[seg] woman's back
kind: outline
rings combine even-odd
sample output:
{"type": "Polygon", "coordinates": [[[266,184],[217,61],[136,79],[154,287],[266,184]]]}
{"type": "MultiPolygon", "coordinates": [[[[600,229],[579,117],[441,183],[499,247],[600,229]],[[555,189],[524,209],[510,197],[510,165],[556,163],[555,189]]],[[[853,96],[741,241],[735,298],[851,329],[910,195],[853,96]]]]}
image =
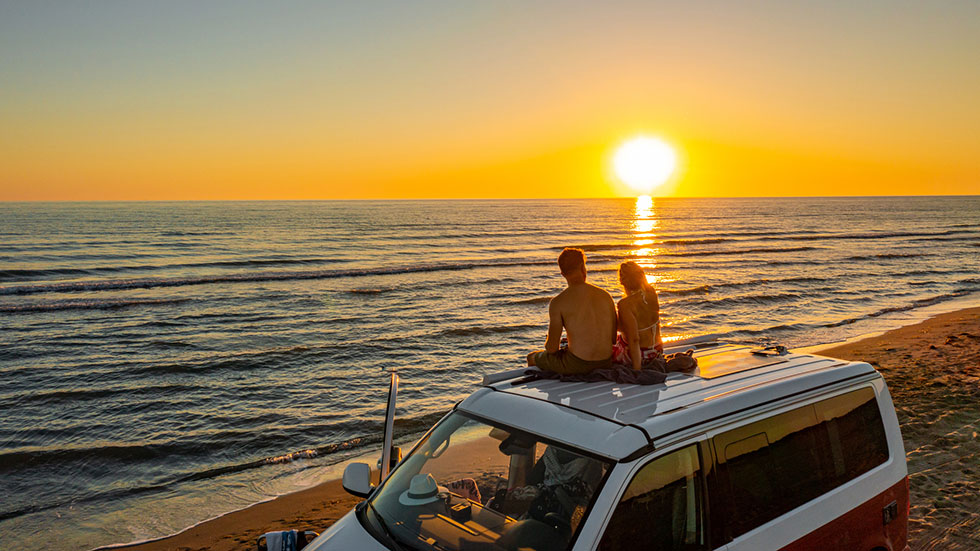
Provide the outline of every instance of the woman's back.
{"type": "Polygon", "coordinates": [[[642,267],[632,260],[620,264],[619,275],[620,282],[628,294],[618,302],[618,326],[620,334],[614,347],[614,362],[631,366],[638,371],[662,355],[663,348],[660,334],[659,319],[659,303],[656,291],[649,283],[642,267]]]}
{"type": "Polygon", "coordinates": [[[622,319],[622,315],[632,315],[636,323],[638,343],[641,348],[651,348],[657,345],[662,348],[659,323],[659,304],[656,292],[651,286],[647,285],[639,291],[620,299],[619,304],[620,317],[619,328],[622,333],[627,334],[622,319]]]}

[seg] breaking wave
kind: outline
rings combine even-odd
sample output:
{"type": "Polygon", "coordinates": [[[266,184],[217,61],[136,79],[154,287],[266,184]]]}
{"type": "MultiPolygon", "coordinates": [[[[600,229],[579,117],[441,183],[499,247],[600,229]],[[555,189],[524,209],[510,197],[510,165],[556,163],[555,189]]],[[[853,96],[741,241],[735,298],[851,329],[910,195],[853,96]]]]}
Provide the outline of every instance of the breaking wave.
{"type": "Polygon", "coordinates": [[[219,283],[252,282],[359,277],[379,275],[390,275],[429,272],[470,270],[479,268],[548,265],[553,265],[551,261],[505,262],[426,264],[422,265],[386,267],[367,269],[351,269],[275,272],[256,272],[175,278],[153,278],[45,283],[0,287],[0,295],[21,295],[58,292],[101,291],[131,289],[142,289],[199,285],[219,283]]]}
{"type": "Polygon", "coordinates": [[[10,305],[0,305],[0,313],[33,313],[72,310],[83,310],[98,309],[102,310],[117,309],[146,306],[155,306],[181,304],[192,300],[188,298],[173,298],[169,299],[115,299],[99,300],[95,299],[61,300],[37,303],[10,305]]]}

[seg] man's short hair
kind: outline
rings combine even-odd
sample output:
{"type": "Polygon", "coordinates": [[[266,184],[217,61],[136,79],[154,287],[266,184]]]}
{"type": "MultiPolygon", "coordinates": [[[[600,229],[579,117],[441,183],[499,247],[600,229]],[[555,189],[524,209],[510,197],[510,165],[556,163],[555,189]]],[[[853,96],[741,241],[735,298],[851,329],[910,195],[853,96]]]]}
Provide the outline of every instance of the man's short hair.
{"type": "Polygon", "coordinates": [[[562,274],[565,275],[571,274],[578,270],[585,265],[585,254],[583,250],[576,248],[565,248],[560,254],[558,258],[558,263],[562,274]]]}

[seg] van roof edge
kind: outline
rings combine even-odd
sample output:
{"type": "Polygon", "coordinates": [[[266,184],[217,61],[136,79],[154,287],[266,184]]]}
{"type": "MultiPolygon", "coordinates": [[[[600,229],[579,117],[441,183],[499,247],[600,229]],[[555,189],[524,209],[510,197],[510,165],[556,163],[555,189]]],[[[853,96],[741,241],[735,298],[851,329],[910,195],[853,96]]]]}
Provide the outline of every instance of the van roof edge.
{"type": "Polygon", "coordinates": [[[541,371],[536,367],[523,367],[500,372],[492,373],[484,375],[481,382],[481,386],[489,386],[504,381],[524,376],[529,371],[541,371]]]}

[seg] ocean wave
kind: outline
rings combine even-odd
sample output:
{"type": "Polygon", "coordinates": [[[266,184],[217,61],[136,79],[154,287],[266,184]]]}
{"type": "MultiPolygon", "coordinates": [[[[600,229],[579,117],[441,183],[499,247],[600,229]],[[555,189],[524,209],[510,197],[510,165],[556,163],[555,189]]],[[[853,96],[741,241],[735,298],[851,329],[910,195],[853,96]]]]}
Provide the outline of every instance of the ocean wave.
{"type": "MultiPolygon", "coordinates": [[[[413,284],[412,291],[416,291],[432,289],[441,289],[448,286],[455,287],[478,286],[486,286],[498,283],[504,283],[518,281],[525,281],[529,276],[524,277],[501,277],[482,279],[471,279],[459,280],[451,282],[441,281],[436,281],[429,283],[413,284]]],[[[552,277],[550,275],[545,277],[552,277]]]]}
{"type": "Polygon", "coordinates": [[[702,285],[694,287],[682,289],[658,289],[658,295],[663,296],[679,296],[700,295],[707,294],[710,290],[712,286],[710,285],[702,285]]]}
{"type": "Polygon", "coordinates": [[[185,236],[205,236],[228,235],[235,235],[231,232],[210,232],[192,231],[186,230],[188,231],[163,231],[159,233],[160,236],[169,237],[178,236],[176,237],[185,236]]]}
{"type": "Polygon", "coordinates": [[[775,333],[791,333],[806,330],[812,328],[811,324],[801,323],[795,323],[793,324],[782,324],[760,329],[747,329],[731,331],[722,335],[722,338],[732,338],[737,339],[741,337],[753,337],[775,333]]]}
{"type": "Polygon", "coordinates": [[[705,232],[686,232],[661,234],[661,237],[678,240],[689,239],[695,240],[700,239],[711,239],[718,238],[726,240],[742,240],[738,238],[754,238],[762,236],[776,237],[789,236],[826,235],[826,233],[813,230],[788,230],[784,231],[772,230],[745,230],[743,231],[727,231],[705,232]]]}
{"type": "Polygon", "coordinates": [[[180,304],[192,300],[188,298],[174,298],[170,299],[96,299],[60,300],[47,302],[11,305],[0,305],[0,313],[33,313],[72,310],[105,309],[117,309],[144,306],[154,306],[180,304]]]}
{"type": "Polygon", "coordinates": [[[541,324],[515,324],[517,325],[497,326],[479,326],[442,330],[434,334],[440,336],[462,337],[488,335],[519,332],[541,328],[541,324]]]}
{"type": "MultiPolygon", "coordinates": [[[[932,238],[948,236],[955,236],[975,233],[976,229],[966,229],[980,226],[952,226],[952,228],[965,228],[963,229],[948,229],[941,231],[893,231],[871,232],[835,233],[823,231],[748,231],[708,232],[693,234],[661,234],[660,237],[665,238],[661,243],[666,244],[709,244],[736,241],[750,241],[754,240],[775,241],[846,240],[864,240],[887,239],[903,237],[916,238],[932,238]]],[[[655,233],[648,236],[655,237],[655,233]]]]}
{"type": "Polygon", "coordinates": [[[778,283],[818,283],[827,281],[827,278],[810,276],[791,276],[793,277],[779,278],[760,278],[754,279],[744,282],[737,282],[713,285],[716,287],[735,286],[756,285],[778,283]]]}
{"type": "Polygon", "coordinates": [[[764,254],[792,252],[799,252],[822,249],[820,247],[804,246],[799,247],[773,248],[757,248],[724,250],[702,251],[669,252],[667,253],[662,253],[658,256],[671,257],[707,256],[722,255],[764,254]]]}
{"type": "Polygon", "coordinates": [[[186,445],[174,441],[164,443],[142,444],[118,444],[97,446],[65,447],[54,449],[35,449],[8,451],[0,453],[0,473],[7,473],[27,467],[32,469],[53,464],[59,465],[77,461],[111,461],[116,460],[137,462],[143,460],[169,456],[184,450],[186,445]]]}
{"type": "Polygon", "coordinates": [[[545,297],[537,297],[526,299],[511,301],[510,304],[545,304],[550,303],[553,297],[551,296],[547,296],[545,297]]]}
{"type": "MultiPolygon", "coordinates": [[[[619,243],[582,244],[576,245],[572,245],[569,247],[580,249],[586,252],[592,252],[614,250],[631,250],[639,247],[633,243],[625,242],[619,243]]],[[[561,251],[564,247],[554,247],[553,250],[561,251]]]]}
{"type": "Polygon", "coordinates": [[[804,235],[788,237],[786,236],[760,237],[757,239],[772,240],[865,240],[888,239],[907,237],[916,237],[929,238],[962,234],[967,233],[976,233],[971,230],[964,230],[952,229],[938,232],[893,231],[854,233],[819,233],[811,235],[804,235]]]}
{"type": "Polygon", "coordinates": [[[165,384],[144,386],[104,388],[82,388],[66,390],[60,390],[38,391],[20,396],[8,395],[3,398],[5,406],[14,407],[23,403],[28,403],[32,406],[42,404],[76,403],[80,401],[95,400],[119,395],[134,396],[152,395],[156,397],[172,395],[177,393],[198,391],[202,387],[180,384],[165,384]]]}
{"type": "Polygon", "coordinates": [[[734,239],[724,238],[680,238],[676,239],[668,239],[660,241],[659,244],[672,245],[689,245],[712,244],[734,241],[734,239]]]}
{"type": "Polygon", "coordinates": [[[844,260],[859,261],[869,260],[890,259],[921,258],[935,256],[935,253],[922,252],[918,253],[886,253],[866,255],[856,255],[848,257],[844,260]]]}
{"type": "Polygon", "coordinates": [[[704,294],[711,290],[747,287],[748,286],[759,286],[775,284],[796,283],[819,283],[828,281],[828,278],[808,276],[792,276],[783,278],[756,278],[748,280],[714,283],[676,291],[666,290],[662,291],[658,290],[659,293],[669,296],[684,296],[687,294],[704,294]]]}
{"type": "Polygon", "coordinates": [[[68,259],[76,260],[83,259],[117,259],[140,258],[157,255],[151,252],[155,247],[157,251],[172,253],[173,249],[200,248],[213,247],[212,243],[201,241],[166,241],[152,242],[141,240],[103,240],[99,241],[62,241],[43,243],[25,243],[14,245],[0,245],[0,251],[23,252],[46,252],[49,257],[61,251],[73,251],[68,255],[58,255],[58,258],[63,260],[68,259]],[[118,247],[139,246],[142,252],[138,253],[131,253],[79,252],[79,248],[84,249],[106,247],[118,247]]]}
{"type": "MultiPolygon", "coordinates": [[[[315,449],[289,453],[236,464],[227,465],[182,475],[170,480],[163,480],[152,483],[101,491],[97,490],[85,494],[72,496],[70,500],[49,502],[42,505],[32,505],[18,509],[0,510],[0,521],[28,514],[57,508],[69,504],[76,505],[85,503],[104,502],[134,495],[165,491],[180,483],[209,479],[224,475],[262,467],[272,464],[294,461],[301,458],[353,449],[381,441],[377,438],[356,438],[315,449]]],[[[75,462],[145,461],[176,456],[181,450],[181,444],[169,443],[150,445],[121,445],[55,450],[20,452],[11,452],[0,454],[0,473],[17,471],[27,467],[35,469],[40,465],[62,465],[75,462]]]]}
{"type": "Polygon", "coordinates": [[[959,274],[971,274],[976,272],[972,270],[940,269],[924,269],[920,270],[912,270],[897,274],[890,274],[897,276],[917,276],[921,275],[932,276],[949,276],[959,274]]]}
{"type": "MultiPolygon", "coordinates": [[[[738,249],[706,250],[690,250],[660,252],[657,256],[668,257],[678,257],[724,255],[734,255],[758,253],[772,253],[797,252],[820,249],[823,247],[807,246],[799,246],[797,247],[778,247],[738,249]]],[[[655,241],[648,244],[622,243],[612,243],[575,246],[587,252],[622,251],[631,251],[654,248],[668,241],[660,242],[655,241]]],[[[703,243],[718,243],[728,241],[723,239],[721,240],[699,240],[703,243]]]]}
{"type": "Polygon", "coordinates": [[[860,316],[849,318],[833,323],[823,325],[823,327],[832,328],[852,324],[857,322],[875,318],[891,313],[907,311],[936,304],[964,296],[971,293],[973,290],[958,290],[950,293],[947,293],[913,301],[907,304],[883,308],[873,312],[860,316]]]}
{"type": "MultiPolygon", "coordinates": [[[[748,295],[729,297],[713,300],[697,299],[697,305],[709,308],[719,308],[745,304],[762,305],[783,303],[795,301],[804,297],[804,295],[797,293],[783,293],[769,294],[762,293],[748,295]]],[[[691,299],[681,299],[683,300],[674,301],[667,303],[673,306],[685,303],[690,303],[691,299]]]]}
{"type": "Polygon", "coordinates": [[[553,261],[536,261],[514,262],[500,262],[431,264],[374,268],[280,272],[251,272],[194,277],[129,279],[119,280],[79,281],[10,286],[0,287],[0,295],[19,295],[62,292],[97,291],[158,288],[224,283],[343,278],[445,271],[459,271],[483,268],[546,265],[552,265],[553,261]]]}
{"type": "MultiPolygon", "coordinates": [[[[84,268],[56,268],[14,269],[0,270],[0,281],[9,281],[42,278],[52,276],[68,276],[79,277],[120,273],[202,268],[246,267],[281,266],[323,264],[337,261],[330,259],[313,257],[310,258],[252,259],[164,264],[140,264],[109,266],[99,266],[84,268]]],[[[137,258],[142,255],[132,255],[137,258]]]]}
{"type": "Polygon", "coordinates": [[[975,234],[971,233],[970,235],[963,235],[944,237],[945,236],[933,237],[929,237],[913,238],[908,241],[914,242],[923,241],[935,243],[938,242],[966,242],[971,244],[980,238],[980,234],[975,234]]]}
{"type": "Polygon", "coordinates": [[[787,260],[767,260],[764,264],[771,267],[780,266],[793,266],[808,265],[812,265],[815,263],[812,261],[796,260],[795,261],[787,260]]]}
{"type": "Polygon", "coordinates": [[[172,484],[209,479],[228,474],[250,470],[273,464],[279,464],[328,455],[364,447],[368,445],[380,443],[381,439],[380,433],[369,436],[361,436],[348,439],[341,442],[326,445],[267,457],[251,461],[227,465],[196,472],[185,474],[168,483],[172,484]]]}
{"type": "MultiPolygon", "coordinates": [[[[65,500],[0,511],[0,521],[28,514],[57,508],[66,505],[109,501],[128,496],[171,490],[176,484],[211,479],[225,475],[276,465],[331,455],[377,445],[381,442],[383,423],[364,423],[363,428],[368,434],[321,446],[286,452],[243,462],[228,464],[202,470],[182,473],[170,478],[153,481],[147,484],[101,491],[94,491],[65,500]]],[[[186,456],[191,449],[209,453],[213,446],[206,442],[191,443],[171,441],[152,444],[123,444],[53,449],[21,450],[0,453],[0,473],[10,474],[27,469],[36,469],[40,466],[62,467],[71,463],[142,462],[186,456]]],[[[395,439],[421,434],[443,416],[443,411],[410,418],[395,418],[395,439]]]]}
{"type": "Polygon", "coordinates": [[[5,281],[29,278],[51,276],[81,276],[94,274],[89,269],[79,268],[46,268],[44,269],[6,269],[0,270],[0,281],[5,281]]]}

